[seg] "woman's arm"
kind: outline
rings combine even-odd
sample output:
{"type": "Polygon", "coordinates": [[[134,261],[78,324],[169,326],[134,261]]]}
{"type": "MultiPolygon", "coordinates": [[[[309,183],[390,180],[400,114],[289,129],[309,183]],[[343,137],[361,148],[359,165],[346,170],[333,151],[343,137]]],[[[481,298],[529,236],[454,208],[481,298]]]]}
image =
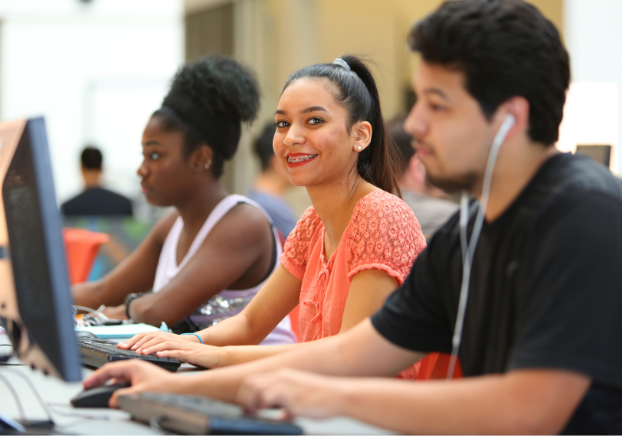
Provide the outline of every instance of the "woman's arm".
{"type": "MultiPolygon", "coordinates": [[[[240,364],[298,349],[308,346],[309,342],[276,346],[242,346],[210,347],[201,346],[194,336],[186,336],[187,340],[181,341],[173,339],[141,343],[134,349],[145,354],[151,354],[157,352],[158,356],[176,358],[195,365],[212,368],[240,364]]],[[[397,281],[385,272],[377,269],[363,270],[354,276],[350,288],[342,320],[341,333],[349,329],[378,310],[386,298],[398,285],[397,281]]],[[[233,317],[201,332],[204,344],[219,345],[235,345],[236,335],[249,327],[249,320],[262,319],[260,308],[264,308],[274,298],[281,298],[282,293],[272,295],[262,290],[242,314],[244,318],[233,317]],[[266,301],[259,299],[261,293],[266,301]]],[[[281,275],[275,274],[265,286],[269,289],[285,289],[285,275],[300,283],[281,266],[279,270],[284,272],[282,281],[277,278],[281,275]]],[[[269,326],[256,327],[263,330],[269,326]]]]}
{"type": "Polygon", "coordinates": [[[132,293],[144,292],[152,288],[157,264],[164,239],[178,215],[174,212],[160,219],[146,237],[134,251],[107,275],[98,281],[82,283],[73,286],[71,290],[74,304],[97,309],[100,305],[115,306],[122,304],[126,296],[132,293]]]}
{"type": "MultiPolygon", "coordinates": [[[[220,346],[228,345],[259,344],[298,303],[301,281],[288,272],[283,266],[279,266],[266,282],[262,288],[241,313],[228,319],[219,322],[216,326],[197,332],[205,345],[215,345],[220,347],[206,347],[198,343],[198,339],[193,335],[180,336],[161,332],[156,332],[139,334],[119,345],[122,348],[130,348],[145,354],[150,354],[164,350],[184,350],[188,362],[207,367],[222,366],[218,363],[221,357],[215,354],[222,350],[220,346]],[[189,358],[196,356],[195,351],[199,353],[200,361],[195,358],[189,358]]],[[[272,348],[270,347],[256,347],[260,348],[272,348]]]]}
{"type": "Polygon", "coordinates": [[[251,206],[243,204],[232,209],[212,230],[196,253],[171,281],[156,293],[148,294],[132,301],[129,310],[132,320],[158,326],[163,322],[172,325],[189,315],[199,306],[224,289],[246,289],[256,285],[263,280],[270,266],[271,255],[273,248],[273,236],[270,226],[262,212],[251,206]]]}

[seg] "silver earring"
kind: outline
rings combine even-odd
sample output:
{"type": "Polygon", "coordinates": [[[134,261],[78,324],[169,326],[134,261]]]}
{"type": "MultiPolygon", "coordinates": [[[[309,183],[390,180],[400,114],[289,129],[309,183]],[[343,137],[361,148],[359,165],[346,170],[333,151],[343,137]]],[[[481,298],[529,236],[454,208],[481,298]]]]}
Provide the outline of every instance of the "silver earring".
{"type": "Polygon", "coordinates": [[[209,170],[212,164],[212,160],[210,159],[209,158],[205,164],[205,169],[208,170],[209,170]]]}
{"type": "Polygon", "coordinates": [[[356,148],[360,151],[362,148],[363,147],[359,146],[356,148]]]}

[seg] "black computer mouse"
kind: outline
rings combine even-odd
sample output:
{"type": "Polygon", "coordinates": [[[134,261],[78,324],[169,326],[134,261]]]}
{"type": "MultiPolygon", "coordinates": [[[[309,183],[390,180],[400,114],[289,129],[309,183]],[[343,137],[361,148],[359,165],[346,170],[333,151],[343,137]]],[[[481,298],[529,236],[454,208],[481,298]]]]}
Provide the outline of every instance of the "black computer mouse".
{"type": "Polygon", "coordinates": [[[115,383],[113,384],[105,385],[83,391],[70,400],[73,407],[80,408],[107,408],[109,400],[112,395],[116,390],[129,387],[130,383],[115,383]]]}
{"type": "Polygon", "coordinates": [[[77,330],[75,331],[76,337],[94,338],[97,338],[97,335],[89,331],[83,330],[77,330]]]}

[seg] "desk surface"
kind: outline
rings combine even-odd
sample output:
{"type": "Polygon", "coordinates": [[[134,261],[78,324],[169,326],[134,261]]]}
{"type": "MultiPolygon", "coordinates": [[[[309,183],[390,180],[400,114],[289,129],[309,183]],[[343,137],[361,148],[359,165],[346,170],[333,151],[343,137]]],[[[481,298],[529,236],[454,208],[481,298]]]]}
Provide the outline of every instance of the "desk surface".
{"type": "MultiPolygon", "coordinates": [[[[57,432],[79,434],[164,434],[146,425],[130,420],[130,415],[123,411],[111,409],[74,409],[68,401],[82,389],[81,383],[68,383],[53,377],[46,376],[25,366],[0,366],[0,374],[12,384],[20,399],[27,419],[32,420],[44,420],[48,417],[23,377],[28,378],[51,411],[57,432]]],[[[297,417],[296,423],[304,429],[305,433],[316,434],[386,434],[391,432],[344,417],[321,421],[297,417]]],[[[0,412],[14,419],[20,419],[19,409],[13,397],[5,384],[0,381],[0,412]]],[[[8,338],[0,333],[0,344],[8,344],[8,338]]],[[[83,378],[92,373],[89,369],[83,368],[83,378]]],[[[19,363],[15,358],[8,363],[19,363]]]]}

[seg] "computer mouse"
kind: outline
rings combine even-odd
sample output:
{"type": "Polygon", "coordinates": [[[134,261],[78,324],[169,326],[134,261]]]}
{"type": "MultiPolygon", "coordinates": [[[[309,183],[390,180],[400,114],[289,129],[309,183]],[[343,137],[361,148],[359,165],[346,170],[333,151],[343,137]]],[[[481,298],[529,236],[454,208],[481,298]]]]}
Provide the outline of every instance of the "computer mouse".
{"type": "Polygon", "coordinates": [[[83,330],[76,330],[75,333],[77,338],[81,337],[90,338],[97,338],[97,335],[89,331],[83,330]]]}
{"type": "Polygon", "coordinates": [[[107,408],[109,400],[112,395],[116,390],[129,387],[130,383],[115,383],[97,387],[92,389],[84,390],[70,400],[73,407],[80,408],[107,408]]]}

